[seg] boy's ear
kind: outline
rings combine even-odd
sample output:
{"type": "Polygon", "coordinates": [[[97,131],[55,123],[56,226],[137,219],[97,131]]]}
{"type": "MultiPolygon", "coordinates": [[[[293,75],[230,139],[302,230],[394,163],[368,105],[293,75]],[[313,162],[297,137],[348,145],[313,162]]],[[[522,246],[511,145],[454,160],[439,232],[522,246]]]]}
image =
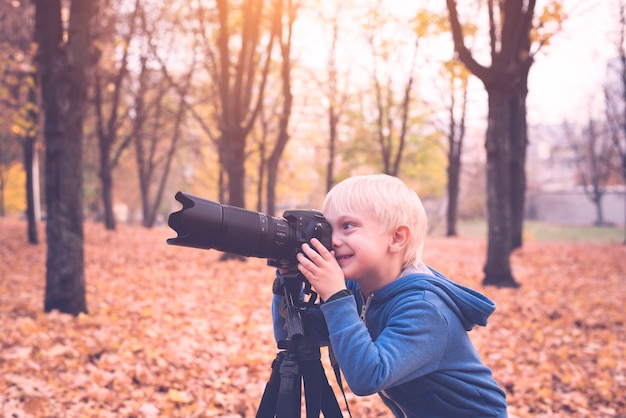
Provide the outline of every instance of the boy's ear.
{"type": "Polygon", "coordinates": [[[411,232],[409,227],[405,225],[399,225],[395,230],[392,236],[392,239],[390,243],[390,252],[399,252],[405,249],[408,244],[410,236],[411,236],[411,232]]]}

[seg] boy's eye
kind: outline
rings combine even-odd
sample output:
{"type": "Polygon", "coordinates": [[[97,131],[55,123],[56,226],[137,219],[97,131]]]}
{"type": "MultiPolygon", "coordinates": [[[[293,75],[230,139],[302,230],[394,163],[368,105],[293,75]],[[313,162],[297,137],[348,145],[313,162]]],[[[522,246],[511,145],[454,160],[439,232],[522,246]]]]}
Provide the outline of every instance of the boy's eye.
{"type": "Polygon", "coordinates": [[[342,227],[343,227],[344,230],[350,229],[355,226],[354,225],[354,224],[350,222],[345,222],[347,223],[344,223],[342,227]]]}

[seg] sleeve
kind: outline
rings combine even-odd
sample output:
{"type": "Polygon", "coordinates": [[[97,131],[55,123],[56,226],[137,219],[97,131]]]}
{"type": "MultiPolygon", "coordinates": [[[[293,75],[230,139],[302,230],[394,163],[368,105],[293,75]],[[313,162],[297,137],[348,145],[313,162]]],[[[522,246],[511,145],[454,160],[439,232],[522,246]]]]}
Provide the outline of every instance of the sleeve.
{"type": "Polygon", "coordinates": [[[284,297],[282,296],[274,295],[272,301],[272,314],[274,337],[277,343],[282,340],[285,340],[287,337],[286,321],[284,317],[280,312],[281,308],[280,306],[283,301],[284,297]]]}
{"type": "Polygon", "coordinates": [[[373,394],[437,370],[447,343],[447,321],[437,307],[421,298],[403,297],[391,302],[384,314],[375,319],[379,323],[370,325],[377,333],[374,339],[359,316],[354,297],[343,297],[323,305],[322,310],[328,325],[330,342],[335,356],[350,388],[354,393],[361,396],[373,394]]]}

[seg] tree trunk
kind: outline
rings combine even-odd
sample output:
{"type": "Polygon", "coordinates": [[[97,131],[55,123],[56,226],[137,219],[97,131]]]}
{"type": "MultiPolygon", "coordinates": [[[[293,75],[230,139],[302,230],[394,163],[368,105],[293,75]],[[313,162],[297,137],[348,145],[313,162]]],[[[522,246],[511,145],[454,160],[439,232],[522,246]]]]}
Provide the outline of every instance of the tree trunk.
{"type": "Polygon", "coordinates": [[[596,211],[596,220],[594,224],[597,226],[604,226],[605,224],[603,211],[602,200],[604,193],[602,189],[594,184],[593,188],[592,195],[591,199],[595,207],[596,211]]]}
{"type": "MultiPolygon", "coordinates": [[[[526,184],[526,175],[525,168],[528,139],[526,116],[527,81],[524,81],[519,84],[517,94],[510,99],[511,122],[509,128],[509,133],[511,141],[511,159],[510,163],[511,181],[510,197],[511,201],[511,250],[522,247],[523,243],[523,231],[526,184]]],[[[523,80],[527,80],[527,71],[523,80]]]]}
{"type": "Polygon", "coordinates": [[[128,31],[122,40],[115,39],[112,33],[99,29],[100,33],[96,34],[98,42],[107,43],[120,43],[122,47],[122,53],[119,68],[105,68],[110,62],[95,64],[93,88],[94,94],[97,133],[100,155],[100,162],[99,175],[102,189],[103,219],[106,230],[113,230],[117,227],[113,207],[114,203],[113,194],[113,173],[123,152],[129,147],[131,141],[129,135],[121,141],[119,136],[120,120],[124,112],[122,105],[122,98],[125,87],[124,83],[127,75],[128,58],[130,45],[135,33],[136,23],[136,17],[140,9],[140,0],[135,0],[134,9],[127,17],[128,31]],[[104,92],[111,89],[110,96],[104,92]],[[108,115],[104,114],[108,111],[108,115]]]}
{"type": "MultiPolygon", "coordinates": [[[[257,190],[257,206],[256,210],[259,212],[263,212],[263,192],[265,181],[266,158],[265,153],[266,155],[265,147],[266,149],[266,131],[265,129],[261,131],[263,136],[259,145],[259,158],[260,162],[258,166],[257,177],[258,177],[257,190]]],[[[273,215],[269,211],[268,214],[273,215]]]]}
{"type": "MultiPolygon", "coordinates": [[[[276,31],[281,22],[281,14],[271,14],[268,22],[271,30],[265,33],[264,18],[266,9],[264,1],[258,0],[243,2],[240,13],[236,18],[242,24],[233,31],[231,8],[227,1],[222,0],[217,2],[219,24],[216,49],[217,64],[211,70],[213,80],[219,88],[219,112],[218,117],[220,162],[227,175],[228,193],[228,203],[233,206],[245,208],[245,157],[246,139],[253,126],[262,105],[276,31]],[[238,41],[238,51],[233,54],[233,48],[238,41]],[[262,42],[266,40],[267,44],[263,49],[262,42]],[[240,35],[234,32],[240,30],[240,35]]],[[[273,2],[275,6],[282,7],[282,2],[273,2]]]]}
{"type": "Polygon", "coordinates": [[[326,179],[326,192],[330,191],[334,184],[335,173],[336,143],[337,145],[339,116],[334,104],[330,103],[328,113],[329,132],[328,153],[328,157],[326,179]]]}
{"type": "Polygon", "coordinates": [[[157,221],[164,191],[170,171],[171,165],[178,146],[187,108],[185,101],[187,93],[191,85],[195,66],[191,65],[181,84],[177,83],[169,74],[165,66],[160,69],[163,76],[162,80],[156,80],[147,65],[149,59],[144,56],[141,60],[141,71],[139,75],[139,87],[135,99],[135,117],[131,137],[134,141],[135,151],[135,157],[140,190],[142,210],[142,225],[147,228],[152,228],[157,221]],[[174,104],[174,95],[177,95],[178,102],[174,104]]]}
{"type": "Polygon", "coordinates": [[[35,38],[39,45],[38,55],[45,120],[44,135],[46,142],[46,181],[45,186],[47,210],[46,235],[47,241],[46,280],[44,311],[49,312],[54,310],[75,315],[87,311],[85,293],[82,195],[82,133],[84,112],[86,101],[86,73],[90,43],[89,25],[95,10],[95,0],[72,1],[67,39],[65,44],[62,25],[60,0],[37,0],[36,5],[35,38]]]}
{"type": "Polygon", "coordinates": [[[36,138],[34,137],[29,137],[24,140],[23,146],[24,150],[24,167],[26,174],[26,190],[27,206],[26,210],[27,224],[27,232],[28,242],[32,244],[38,244],[37,222],[35,206],[35,199],[39,198],[35,194],[34,164],[36,148],[35,150],[36,138]]]}
{"type": "MultiPolygon", "coordinates": [[[[221,157],[222,165],[227,175],[228,205],[237,207],[245,208],[245,150],[246,134],[241,128],[221,129],[222,135],[220,142],[221,157]]],[[[222,254],[219,260],[224,261],[233,259],[241,261],[245,261],[246,257],[236,254],[227,252],[222,254]]]]}
{"type": "MultiPolygon", "coordinates": [[[[193,71],[192,69],[188,75],[183,91],[179,91],[180,99],[174,120],[174,125],[172,129],[171,138],[162,167],[154,195],[149,216],[144,221],[144,226],[151,229],[155,224],[159,214],[158,210],[161,204],[165,188],[170,171],[172,162],[176,153],[181,135],[182,126],[185,118],[185,100],[188,88],[191,84],[191,79],[193,71]]],[[[155,142],[158,139],[154,138],[155,142]]]]}
{"type": "Polygon", "coordinates": [[[447,171],[448,179],[447,189],[448,195],[448,202],[446,214],[446,221],[447,225],[446,230],[446,236],[451,237],[458,235],[457,228],[458,202],[460,169],[460,159],[454,158],[450,154],[449,159],[449,163],[447,171]]]}
{"type": "Polygon", "coordinates": [[[511,225],[512,213],[511,184],[511,139],[508,131],[511,122],[511,118],[515,116],[511,110],[510,99],[501,89],[493,88],[488,91],[488,123],[485,146],[487,155],[486,177],[487,181],[488,241],[487,259],[484,269],[485,276],[482,284],[506,287],[515,287],[519,286],[513,278],[510,265],[510,254],[512,246],[512,232],[511,225]]]}
{"type": "MultiPolygon", "coordinates": [[[[327,63],[327,80],[324,85],[328,102],[328,115],[327,115],[329,135],[328,142],[328,158],[326,176],[326,192],[330,191],[335,183],[335,161],[337,149],[338,135],[338,127],[346,100],[346,94],[342,94],[339,90],[339,76],[337,68],[337,46],[339,35],[338,13],[332,20],[332,40],[327,63]]],[[[337,2],[337,14],[341,6],[337,2]]]]}
{"type": "Polygon", "coordinates": [[[246,173],[245,166],[245,154],[246,134],[241,129],[237,128],[222,131],[222,137],[224,153],[223,158],[224,168],[227,175],[228,204],[232,206],[245,208],[245,177],[246,173]]]}
{"type": "Polygon", "coordinates": [[[286,8],[282,1],[275,3],[280,6],[273,11],[276,20],[285,23],[276,25],[276,34],[281,52],[281,75],[282,97],[282,105],[276,142],[268,161],[267,203],[269,215],[274,216],[276,211],[275,204],[276,199],[275,194],[275,188],[277,180],[280,161],[285,148],[289,140],[289,124],[292,110],[293,98],[291,83],[291,70],[292,66],[291,57],[291,51],[293,27],[296,16],[296,12],[297,6],[290,1],[286,1],[286,8]]]}
{"type": "Polygon", "coordinates": [[[462,166],[462,162],[461,158],[463,150],[463,146],[465,135],[465,123],[467,108],[467,76],[456,70],[461,64],[453,61],[450,70],[450,86],[451,100],[449,110],[448,151],[447,185],[448,201],[446,215],[446,236],[450,237],[457,236],[458,203],[460,187],[460,178],[462,166]],[[461,101],[458,105],[460,108],[460,114],[457,121],[456,111],[457,105],[455,87],[457,78],[462,81],[461,101]]]}
{"type": "MultiPolygon", "coordinates": [[[[37,227],[39,212],[38,208],[39,194],[38,182],[39,180],[36,176],[38,172],[36,153],[37,134],[36,129],[30,129],[23,142],[24,154],[24,167],[26,174],[26,184],[27,206],[26,212],[27,220],[27,232],[28,242],[32,244],[39,244],[37,227]]],[[[37,100],[36,77],[33,73],[32,77],[33,81],[28,87],[28,100],[30,104],[29,116],[34,126],[37,126],[39,111],[38,113],[37,100]]]]}
{"type": "Polygon", "coordinates": [[[4,196],[5,186],[5,178],[3,174],[2,176],[2,167],[0,167],[0,217],[6,217],[5,200],[4,196]]]}
{"type": "Polygon", "coordinates": [[[272,216],[276,216],[281,215],[276,213],[275,188],[277,183],[278,173],[278,164],[280,160],[273,161],[268,159],[267,176],[267,214],[272,216]]]}
{"type": "MultiPolygon", "coordinates": [[[[622,163],[622,175],[624,182],[624,187],[626,184],[626,153],[621,157],[622,163]]],[[[624,245],[626,245],[626,209],[624,211],[624,245]]],[[[626,208],[626,188],[625,187],[624,196],[624,207],[626,208]]]]}
{"type": "Polygon", "coordinates": [[[103,217],[104,225],[107,230],[116,230],[116,221],[113,209],[113,191],[112,164],[110,158],[110,142],[99,137],[100,153],[100,168],[99,175],[101,183],[102,191],[103,217]]]}

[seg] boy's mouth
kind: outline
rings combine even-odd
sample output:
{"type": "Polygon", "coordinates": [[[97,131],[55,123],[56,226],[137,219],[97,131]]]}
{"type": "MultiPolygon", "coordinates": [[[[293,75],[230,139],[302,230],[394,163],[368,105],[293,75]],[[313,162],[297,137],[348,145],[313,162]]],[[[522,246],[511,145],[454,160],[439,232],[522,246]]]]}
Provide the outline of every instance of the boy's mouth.
{"type": "Polygon", "coordinates": [[[339,263],[352,257],[352,255],[340,255],[342,256],[337,256],[336,259],[339,263]]]}

